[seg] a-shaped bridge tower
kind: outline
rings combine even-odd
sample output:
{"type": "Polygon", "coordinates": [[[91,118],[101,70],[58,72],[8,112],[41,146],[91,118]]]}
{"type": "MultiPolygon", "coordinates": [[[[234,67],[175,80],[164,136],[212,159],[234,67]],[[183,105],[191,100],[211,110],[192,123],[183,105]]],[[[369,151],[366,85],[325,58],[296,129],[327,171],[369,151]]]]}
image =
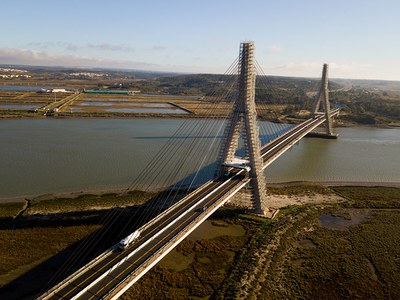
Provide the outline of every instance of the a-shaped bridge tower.
{"type": "Polygon", "coordinates": [[[253,188],[253,207],[255,213],[264,215],[270,211],[267,205],[264,174],[263,171],[263,163],[260,151],[261,147],[259,135],[259,129],[257,125],[257,115],[255,101],[255,92],[256,76],[255,67],[254,42],[243,42],[240,46],[239,62],[238,91],[237,96],[234,100],[233,109],[227,124],[224,135],[224,140],[219,159],[219,175],[222,175],[226,168],[230,166],[241,166],[250,168],[250,176],[253,188]],[[234,155],[237,149],[240,135],[243,137],[246,159],[239,159],[234,155]]]}
{"type": "Polygon", "coordinates": [[[337,134],[333,132],[332,118],[329,99],[328,78],[328,63],[323,65],[322,77],[319,90],[317,95],[312,104],[311,114],[314,118],[319,115],[324,114],[325,116],[325,125],[326,131],[325,133],[313,132],[308,135],[314,137],[337,138],[337,134]],[[323,110],[324,111],[320,112],[321,105],[323,110]]]}
{"type": "MultiPolygon", "coordinates": [[[[240,46],[238,69],[238,92],[233,104],[233,109],[227,124],[224,135],[224,141],[219,155],[217,175],[222,177],[227,168],[232,167],[246,168],[249,172],[253,194],[252,196],[253,212],[260,215],[272,216],[273,211],[268,205],[266,194],[265,181],[263,170],[265,168],[262,156],[262,148],[260,143],[259,130],[257,123],[257,116],[255,100],[255,91],[256,79],[254,46],[254,42],[243,42],[240,46]],[[244,141],[245,158],[239,158],[235,156],[237,149],[240,136],[244,141]]],[[[318,93],[312,105],[311,113],[313,118],[320,118],[324,115],[326,132],[310,132],[306,135],[313,137],[337,138],[337,134],[333,134],[333,128],[332,121],[333,115],[330,109],[328,82],[328,65],[324,63],[323,68],[322,77],[318,93]]]]}
{"type": "MultiPolygon", "coordinates": [[[[250,42],[241,43],[239,61],[237,81],[238,89],[234,98],[234,104],[225,131],[224,139],[218,160],[219,166],[216,176],[199,187],[190,192],[184,197],[139,227],[132,228],[133,234],[137,238],[130,245],[121,247],[121,242],[112,246],[63,280],[38,298],[42,300],[71,299],[117,299],[213,213],[232,198],[236,193],[248,184],[252,183],[254,196],[253,205],[255,213],[272,216],[273,212],[267,203],[263,170],[305,136],[340,112],[337,108],[330,112],[327,84],[327,66],[325,67],[321,88],[313,108],[313,116],[281,133],[261,147],[260,142],[255,102],[255,83],[256,79],[254,53],[254,44],[250,42]],[[240,159],[235,157],[240,135],[244,139],[245,157],[240,159]],[[322,94],[324,98],[324,113],[318,112],[322,94]]],[[[153,204],[152,210],[163,201],[165,197],[160,197],[159,202],[153,204]]],[[[328,124],[329,134],[332,134],[332,126],[328,124]]]]}

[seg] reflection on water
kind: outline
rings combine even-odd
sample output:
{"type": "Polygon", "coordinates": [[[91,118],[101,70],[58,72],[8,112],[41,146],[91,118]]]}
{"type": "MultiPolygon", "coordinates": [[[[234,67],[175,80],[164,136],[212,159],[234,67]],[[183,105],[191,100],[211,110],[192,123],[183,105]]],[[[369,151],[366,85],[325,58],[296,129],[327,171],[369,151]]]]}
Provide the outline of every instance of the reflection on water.
{"type": "Polygon", "coordinates": [[[40,105],[35,105],[17,104],[0,104],[0,109],[4,109],[21,110],[26,110],[35,109],[41,107],[40,105]]]}
{"type": "MultiPolygon", "coordinates": [[[[181,119],[159,119],[155,118],[137,119],[41,119],[0,120],[0,198],[56,192],[81,191],[96,189],[126,188],[135,178],[142,177],[142,172],[159,151],[185,120],[181,119]]],[[[339,128],[339,140],[304,139],[270,165],[265,171],[267,182],[308,181],[399,182],[400,174],[400,129],[348,128],[339,128]]],[[[201,166],[203,172],[193,179],[197,180],[212,177],[215,166],[211,164],[215,161],[223,132],[223,121],[215,120],[205,136],[204,132],[185,132],[175,137],[174,142],[183,142],[183,147],[174,153],[173,158],[158,166],[162,171],[159,175],[148,178],[154,186],[160,186],[179,181],[196,170],[197,166],[201,166]],[[206,160],[190,152],[186,146],[190,145],[197,139],[202,147],[200,152],[209,156],[206,160]],[[169,171],[178,171],[177,175],[169,176],[169,171]],[[168,183],[161,173],[167,173],[168,183]]],[[[265,128],[269,127],[277,131],[284,130],[284,123],[281,127],[263,121],[260,132],[264,141],[275,137],[265,128]]],[[[210,121],[193,119],[188,122],[198,122],[202,126],[210,121]]]]}
{"type": "Polygon", "coordinates": [[[343,182],[384,182],[399,183],[400,175],[400,161],[397,154],[400,153],[400,129],[360,128],[338,128],[339,138],[336,140],[329,140],[308,138],[304,139],[297,145],[280,157],[267,168],[267,180],[273,182],[300,181],[320,181],[343,182]]]}
{"type": "Polygon", "coordinates": [[[172,105],[167,103],[154,103],[136,102],[130,101],[128,102],[126,101],[119,103],[120,101],[116,102],[110,101],[84,101],[82,102],[76,102],[75,105],[80,106],[115,106],[132,107],[130,106],[137,107],[144,107],[165,108],[169,108],[173,109],[176,107],[172,105]]]}
{"type": "Polygon", "coordinates": [[[80,102],[75,105],[82,106],[111,106],[114,104],[110,102],[105,102],[98,101],[94,102],[80,102]]]}
{"type": "Polygon", "coordinates": [[[166,103],[139,103],[137,104],[145,107],[168,107],[173,108],[174,106],[170,104],[166,103]]]}
{"type": "Polygon", "coordinates": [[[69,108],[70,112],[83,112],[83,109],[79,107],[71,106],[69,108]]]}
{"type": "Polygon", "coordinates": [[[176,95],[172,95],[154,94],[141,94],[138,96],[143,97],[148,97],[165,98],[176,98],[193,99],[197,99],[201,96],[192,96],[184,95],[186,96],[176,95]]]}
{"type": "Polygon", "coordinates": [[[107,108],[109,109],[105,109],[105,111],[109,112],[113,112],[132,113],[151,113],[170,114],[188,114],[188,112],[180,109],[161,109],[153,108],[107,108]]]}
{"type": "Polygon", "coordinates": [[[136,102],[124,102],[102,101],[84,101],[82,102],[76,102],[75,105],[70,107],[70,112],[80,112],[85,111],[80,107],[91,107],[97,111],[107,112],[124,113],[148,113],[171,114],[188,114],[188,112],[184,110],[178,108],[168,103],[158,103],[136,102]]]}
{"type": "Polygon", "coordinates": [[[0,90],[7,91],[39,91],[43,89],[47,89],[47,87],[29,86],[0,86],[0,90]]]}
{"type": "Polygon", "coordinates": [[[326,228],[333,229],[344,229],[350,226],[359,224],[365,220],[369,212],[369,210],[365,209],[349,209],[347,210],[341,211],[349,216],[349,218],[339,217],[341,216],[325,215],[321,215],[319,219],[319,222],[321,226],[326,228]]]}

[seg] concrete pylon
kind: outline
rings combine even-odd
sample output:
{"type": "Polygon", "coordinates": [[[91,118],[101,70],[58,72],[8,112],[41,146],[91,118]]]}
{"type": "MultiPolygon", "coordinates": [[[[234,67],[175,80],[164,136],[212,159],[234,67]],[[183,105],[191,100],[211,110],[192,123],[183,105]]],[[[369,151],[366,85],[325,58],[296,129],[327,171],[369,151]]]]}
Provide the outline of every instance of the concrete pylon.
{"type": "Polygon", "coordinates": [[[325,120],[326,134],[328,136],[335,136],[333,132],[332,119],[330,116],[330,104],[329,100],[328,79],[328,64],[324,64],[323,67],[321,83],[317,96],[314,101],[312,107],[312,113],[313,117],[320,113],[319,110],[322,102],[323,109],[325,114],[326,122],[325,120]]]}
{"type": "Polygon", "coordinates": [[[261,142],[259,136],[259,129],[257,123],[257,117],[255,101],[255,85],[256,79],[254,53],[254,42],[244,42],[240,44],[238,87],[238,94],[234,103],[232,112],[225,130],[223,147],[222,145],[219,160],[219,175],[223,174],[226,165],[231,164],[235,161],[235,153],[237,149],[240,135],[243,138],[246,156],[246,164],[251,168],[249,174],[252,180],[253,192],[253,203],[254,213],[264,215],[270,211],[267,205],[265,182],[264,174],[262,168],[263,161],[260,155],[261,142]]]}

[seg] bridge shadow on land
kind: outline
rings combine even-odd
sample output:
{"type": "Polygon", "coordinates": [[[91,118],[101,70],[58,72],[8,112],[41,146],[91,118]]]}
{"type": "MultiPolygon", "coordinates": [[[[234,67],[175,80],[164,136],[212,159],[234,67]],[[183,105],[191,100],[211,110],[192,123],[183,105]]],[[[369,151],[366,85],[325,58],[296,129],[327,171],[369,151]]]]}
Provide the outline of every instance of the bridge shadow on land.
{"type": "MultiPolygon", "coordinates": [[[[44,261],[32,269],[0,288],[0,299],[32,299],[61,281],[132,232],[152,219],[156,210],[158,214],[165,210],[186,194],[207,181],[213,178],[216,168],[216,162],[206,165],[198,171],[188,175],[160,193],[156,194],[143,205],[133,205],[123,208],[97,209],[49,214],[37,214],[33,216],[21,216],[16,225],[15,230],[39,227],[44,228],[52,228],[85,225],[100,225],[100,228],[85,238],[71,245],[62,251],[44,261]],[[61,273],[56,273],[65,263],[72,262],[68,269],[61,269],[61,273]],[[85,245],[95,240],[97,246],[86,249],[85,245]],[[160,198],[170,198],[170,201],[163,201],[160,205],[160,198]],[[84,249],[86,253],[81,257],[79,249],[84,249]],[[114,216],[104,222],[104,216],[114,216]]],[[[3,218],[0,222],[0,229],[5,230],[9,229],[11,220],[3,218]]],[[[265,134],[262,140],[267,141],[272,138],[265,134]]],[[[244,149],[238,149],[238,155],[244,155],[244,149]]]]}
{"type": "MultiPolygon", "coordinates": [[[[49,289],[92,260],[97,256],[117,243],[123,238],[152,219],[155,213],[159,213],[165,210],[200,185],[212,178],[217,164],[212,163],[195,172],[188,175],[168,188],[154,195],[143,204],[133,205],[125,207],[117,207],[110,209],[91,209],[87,210],[44,214],[37,214],[29,216],[21,216],[15,224],[15,230],[39,228],[52,228],[85,225],[99,225],[102,227],[83,239],[71,245],[0,288],[0,299],[33,299],[41,295],[43,291],[49,289]],[[96,240],[96,245],[87,248],[84,246],[93,241],[96,240]],[[67,262],[73,262],[67,270],[62,267],[67,262]],[[86,250],[84,257],[79,256],[81,248],[86,250]],[[113,215],[105,222],[104,217],[113,215]],[[167,201],[160,201],[160,199],[167,199],[167,201]],[[61,267],[61,272],[57,273],[61,267]]],[[[9,230],[13,220],[12,218],[0,218],[0,230],[9,230]]],[[[111,193],[106,195],[118,197],[118,194],[111,193]]],[[[136,191],[128,193],[133,198],[136,191]]],[[[86,195],[80,195],[76,199],[80,198],[86,195]]]]}
{"type": "MultiPolygon", "coordinates": [[[[85,225],[99,225],[102,227],[95,231],[83,239],[71,245],[0,288],[0,299],[33,299],[41,294],[45,290],[50,288],[89,262],[133,231],[149,221],[154,215],[153,211],[165,210],[176,202],[170,201],[165,202],[160,206],[159,201],[160,197],[164,197],[170,195],[170,189],[169,190],[156,194],[143,205],[134,205],[122,208],[118,208],[57,213],[49,214],[36,214],[33,216],[22,216],[18,221],[14,230],[19,230],[39,228],[52,228],[85,225]],[[63,266],[67,262],[72,262],[68,269],[64,269],[63,266]],[[86,251],[84,255],[80,256],[81,249],[86,251]],[[112,215],[112,217],[104,221],[104,217],[112,215]],[[59,274],[56,272],[61,268],[63,268],[59,274]],[[96,240],[95,246],[91,243],[96,240]],[[91,247],[84,247],[89,244],[91,247]],[[131,217],[136,215],[136,219],[131,217]]],[[[0,218],[0,230],[9,230],[12,218],[0,218]]],[[[180,193],[177,189],[176,193],[180,193]]]]}
{"type": "Polygon", "coordinates": [[[194,136],[151,136],[135,137],[131,139],[147,140],[162,139],[169,140],[178,139],[176,140],[182,139],[186,140],[187,139],[213,139],[218,138],[216,139],[221,139],[224,137],[222,136],[198,136],[192,135],[194,136]]]}

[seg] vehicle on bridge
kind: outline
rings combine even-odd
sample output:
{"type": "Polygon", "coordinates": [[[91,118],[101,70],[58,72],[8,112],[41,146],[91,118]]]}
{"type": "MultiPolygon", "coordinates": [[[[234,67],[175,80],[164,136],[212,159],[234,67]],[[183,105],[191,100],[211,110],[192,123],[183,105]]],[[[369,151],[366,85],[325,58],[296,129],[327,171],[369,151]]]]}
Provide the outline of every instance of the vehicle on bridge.
{"type": "Polygon", "coordinates": [[[232,161],[223,163],[222,165],[224,166],[224,176],[226,177],[232,174],[232,170],[243,169],[247,171],[248,172],[250,172],[251,168],[249,165],[249,160],[243,158],[235,157],[232,161]]]}
{"type": "Polygon", "coordinates": [[[136,230],[136,231],[129,235],[123,239],[117,244],[117,248],[121,250],[125,250],[126,249],[136,241],[140,236],[140,231],[136,230]]]}

